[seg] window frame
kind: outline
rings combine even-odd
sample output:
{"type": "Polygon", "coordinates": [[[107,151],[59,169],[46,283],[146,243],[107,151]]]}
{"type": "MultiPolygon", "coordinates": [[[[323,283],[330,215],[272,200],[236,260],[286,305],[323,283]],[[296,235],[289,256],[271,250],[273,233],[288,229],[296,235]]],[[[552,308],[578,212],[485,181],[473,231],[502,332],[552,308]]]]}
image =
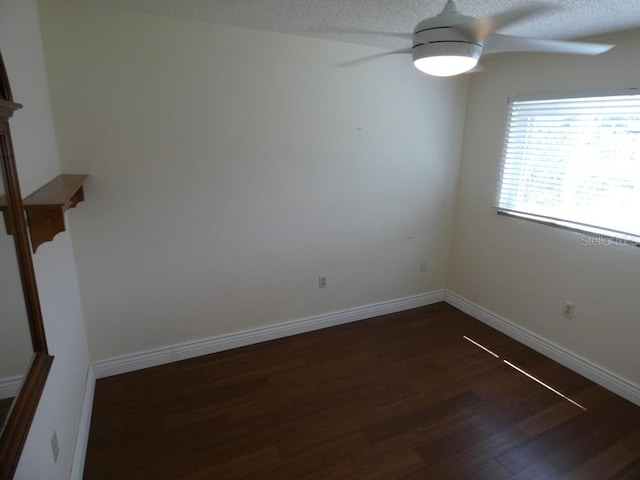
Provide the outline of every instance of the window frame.
{"type": "Polygon", "coordinates": [[[503,183],[503,173],[506,160],[506,151],[509,140],[510,121],[512,114],[512,105],[514,101],[543,101],[564,100],[613,96],[637,96],[640,100],[640,87],[631,87],[624,89],[615,89],[591,91],[572,93],[562,93],[509,96],[507,100],[507,113],[503,133],[503,143],[501,151],[501,158],[499,163],[498,178],[494,208],[498,215],[519,219],[583,234],[581,243],[591,245],[627,245],[640,247],[640,232],[636,234],[626,231],[578,222],[560,218],[507,208],[500,205],[503,183]]]}

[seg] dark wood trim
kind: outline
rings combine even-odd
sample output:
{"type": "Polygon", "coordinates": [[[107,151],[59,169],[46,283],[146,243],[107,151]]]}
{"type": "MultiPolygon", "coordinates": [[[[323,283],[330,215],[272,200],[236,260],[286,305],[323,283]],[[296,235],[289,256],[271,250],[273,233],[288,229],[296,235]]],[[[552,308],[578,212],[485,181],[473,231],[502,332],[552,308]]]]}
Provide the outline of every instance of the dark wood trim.
{"type": "Polygon", "coordinates": [[[9,201],[8,208],[14,221],[14,239],[23,288],[27,313],[30,320],[30,328],[34,352],[48,352],[35,276],[29,242],[20,189],[12,146],[11,137],[8,124],[4,124],[0,129],[0,146],[3,152],[3,170],[7,191],[6,195],[9,201]]]}
{"type": "Polygon", "coordinates": [[[18,263],[20,273],[34,354],[30,367],[0,436],[0,480],[11,480],[16,469],[52,364],[53,358],[48,351],[38,293],[22,199],[8,121],[12,113],[22,106],[11,101],[11,93],[5,69],[0,57],[0,139],[0,147],[2,154],[1,168],[6,192],[5,197],[7,203],[5,221],[8,216],[13,222],[12,229],[18,263]]]}
{"type": "Polygon", "coordinates": [[[34,416],[49,372],[54,358],[50,355],[39,352],[35,353],[27,375],[15,401],[0,438],[0,479],[5,480],[12,479],[16,469],[34,416]]]}

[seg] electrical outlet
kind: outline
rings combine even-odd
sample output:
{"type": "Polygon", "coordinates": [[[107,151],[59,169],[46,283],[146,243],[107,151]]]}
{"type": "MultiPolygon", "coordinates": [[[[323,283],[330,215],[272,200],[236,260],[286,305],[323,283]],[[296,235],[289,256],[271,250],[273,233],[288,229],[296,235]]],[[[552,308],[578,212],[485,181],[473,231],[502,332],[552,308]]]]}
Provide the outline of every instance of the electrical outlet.
{"type": "Polygon", "coordinates": [[[57,462],[58,457],[59,453],[59,446],[56,432],[54,429],[51,439],[51,446],[53,455],[54,463],[57,462]]]}
{"type": "Polygon", "coordinates": [[[426,272],[428,268],[428,266],[427,261],[424,261],[424,260],[420,262],[420,272],[426,272]]]}
{"type": "Polygon", "coordinates": [[[575,305],[574,304],[567,301],[563,304],[563,309],[562,313],[565,318],[571,319],[573,318],[575,305]]]}
{"type": "Polygon", "coordinates": [[[327,288],[327,277],[325,276],[321,276],[320,275],[318,285],[319,283],[319,288],[324,289],[322,288],[327,288]]]}

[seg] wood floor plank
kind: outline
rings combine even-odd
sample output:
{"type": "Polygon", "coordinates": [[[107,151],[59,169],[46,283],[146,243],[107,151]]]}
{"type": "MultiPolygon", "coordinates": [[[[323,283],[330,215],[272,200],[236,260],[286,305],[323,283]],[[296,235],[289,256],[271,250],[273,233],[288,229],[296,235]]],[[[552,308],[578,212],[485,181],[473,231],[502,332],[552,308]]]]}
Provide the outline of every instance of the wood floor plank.
{"type": "Polygon", "coordinates": [[[580,408],[573,404],[566,401],[561,401],[533,415],[518,423],[519,427],[532,436],[536,436],[569,420],[583,412],[580,408]]]}
{"type": "MultiPolygon", "coordinates": [[[[511,480],[533,480],[541,478],[559,478],[576,467],[576,465],[583,465],[596,452],[600,451],[616,437],[622,434],[621,432],[629,430],[623,426],[619,425],[617,430],[609,430],[603,434],[602,430],[597,429],[582,436],[565,447],[560,448],[541,460],[522,470],[513,476],[511,480]]],[[[609,473],[617,469],[609,465],[609,473]]]]}
{"type": "Polygon", "coordinates": [[[617,473],[609,478],[609,480],[636,480],[640,479],[640,458],[633,463],[628,465],[623,468],[617,473]]]}
{"type": "Polygon", "coordinates": [[[600,408],[586,412],[555,428],[548,430],[530,441],[498,457],[498,461],[506,468],[513,473],[517,473],[528,468],[532,468],[539,472],[550,470],[563,472],[567,467],[582,463],[599,451],[607,448],[612,442],[628,433],[637,427],[638,419],[633,418],[623,410],[611,411],[606,404],[600,408]]]}
{"type": "Polygon", "coordinates": [[[244,477],[248,475],[261,475],[264,469],[283,463],[276,448],[271,446],[230,459],[207,467],[203,469],[180,478],[180,480],[209,480],[217,478],[236,479],[244,477]]]}
{"type": "Polygon", "coordinates": [[[612,476],[611,472],[623,471],[627,467],[634,464],[640,460],[640,427],[636,429],[614,443],[607,448],[601,451],[562,478],[562,480],[600,480],[612,476]]]}
{"type": "Polygon", "coordinates": [[[464,393],[414,411],[407,411],[383,421],[363,426],[362,430],[371,443],[375,443],[395,437],[404,431],[416,426],[425,426],[442,423],[459,416],[467,411],[469,406],[472,405],[478,401],[478,397],[471,392],[464,393]]]}
{"type": "MultiPolygon", "coordinates": [[[[474,478],[475,473],[480,470],[483,465],[500,455],[526,442],[531,438],[526,433],[514,426],[503,430],[499,430],[490,435],[481,435],[474,439],[471,444],[460,449],[456,448],[448,451],[436,461],[429,464],[427,470],[432,477],[440,479],[451,478],[474,478]]],[[[417,449],[423,458],[427,455],[428,446],[417,449]]]]}
{"type": "Polygon", "coordinates": [[[262,470],[253,475],[242,478],[269,479],[278,479],[323,478],[318,476],[327,466],[332,466],[340,462],[348,462],[350,458],[366,450],[369,445],[365,437],[357,432],[339,437],[335,437],[322,443],[316,443],[311,447],[306,448],[295,455],[286,457],[284,462],[262,470]]]}
{"type": "Polygon", "coordinates": [[[389,480],[401,477],[418,470],[424,465],[420,457],[414,451],[408,451],[392,456],[380,456],[368,462],[357,470],[357,472],[347,477],[350,480],[389,480]]]}
{"type": "Polygon", "coordinates": [[[594,471],[603,479],[627,480],[640,478],[640,453],[633,449],[640,429],[640,408],[628,402],[446,304],[442,303],[103,379],[97,380],[84,480],[259,480],[472,479],[509,480],[593,477],[594,471]],[[505,358],[582,405],[586,412],[504,363],[505,358]],[[497,358],[465,339],[465,335],[498,354],[497,358]]]}

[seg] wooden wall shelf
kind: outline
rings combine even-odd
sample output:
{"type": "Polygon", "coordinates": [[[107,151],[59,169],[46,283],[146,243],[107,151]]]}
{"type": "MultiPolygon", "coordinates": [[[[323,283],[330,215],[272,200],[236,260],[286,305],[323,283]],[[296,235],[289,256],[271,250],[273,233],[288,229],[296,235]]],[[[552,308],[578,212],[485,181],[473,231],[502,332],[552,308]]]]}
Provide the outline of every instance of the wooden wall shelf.
{"type": "Polygon", "coordinates": [[[59,233],[66,229],[64,217],[66,210],[74,207],[80,202],[84,200],[83,183],[88,175],[60,175],[24,199],[23,203],[27,217],[27,222],[30,233],[33,253],[35,253],[39,245],[45,242],[50,241],[59,233]]]}
{"type": "MultiPolygon", "coordinates": [[[[67,209],[75,207],[79,202],[84,201],[83,183],[88,175],[60,175],[24,199],[23,204],[26,214],[33,252],[35,253],[39,245],[45,242],[50,241],[59,233],[66,229],[64,215],[67,209]]],[[[5,195],[1,195],[0,200],[0,210],[5,216],[5,225],[8,234],[14,234],[12,227],[13,223],[9,217],[5,195]]]]}

